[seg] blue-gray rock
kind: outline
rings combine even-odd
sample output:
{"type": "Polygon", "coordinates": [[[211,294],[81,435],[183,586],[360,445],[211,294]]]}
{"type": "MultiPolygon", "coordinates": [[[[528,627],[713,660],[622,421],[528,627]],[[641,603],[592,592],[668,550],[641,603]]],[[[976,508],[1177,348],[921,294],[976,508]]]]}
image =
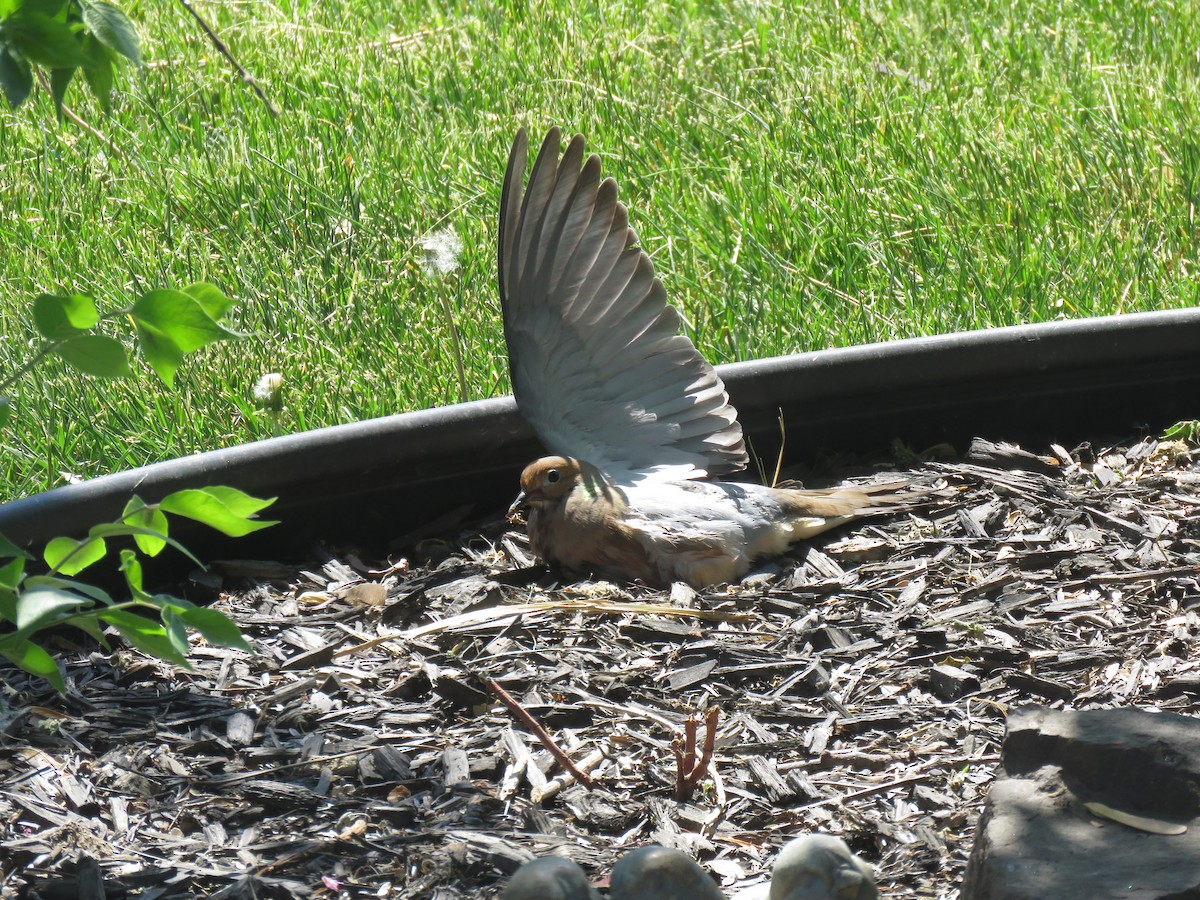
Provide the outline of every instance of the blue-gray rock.
{"type": "Polygon", "coordinates": [[[842,840],[831,835],[815,834],[796,838],[782,848],[773,867],[768,900],[876,900],[878,895],[871,867],[852,853],[842,840]]]}
{"type": "Polygon", "coordinates": [[[878,896],[871,867],[852,853],[841,839],[827,835],[817,834],[799,837],[785,845],[776,858],[770,882],[739,891],[733,900],[875,900],[878,896]]]}
{"type": "Polygon", "coordinates": [[[591,887],[587,877],[581,867],[572,861],[560,857],[551,856],[535,859],[521,866],[509,881],[501,896],[501,900],[598,900],[598,895],[591,887]]]}
{"type": "Polygon", "coordinates": [[[610,885],[610,899],[615,900],[726,900],[726,896],[708,874],[686,854],[678,850],[652,845],[626,853],[613,868],[610,885]]]}
{"type": "Polygon", "coordinates": [[[1062,900],[1149,900],[1200,896],[1200,721],[1195,716],[1131,709],[1057,710],[1032,705],[1010,711],[998,776],[991,786],[961,890],[962,900],[1015,900],[1037,896],[1062,900]],[[1096,811],[1102,808],[1138,817],[1132,826],[1096,811]]]}

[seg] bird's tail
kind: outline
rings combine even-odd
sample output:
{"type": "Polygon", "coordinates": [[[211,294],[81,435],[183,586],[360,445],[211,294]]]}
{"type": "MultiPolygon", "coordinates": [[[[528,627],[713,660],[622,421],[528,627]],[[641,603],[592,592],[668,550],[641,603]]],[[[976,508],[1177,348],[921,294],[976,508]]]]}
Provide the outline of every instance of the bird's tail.
{"type": "Polygon", "coordinates": [[[900,512],[916,508],[929,494],[909,481],[902,479],[879,483],[813,490],[801,488],[779,487],[775,489],[777,499],[790,515],[845,519],[900,512]]]}

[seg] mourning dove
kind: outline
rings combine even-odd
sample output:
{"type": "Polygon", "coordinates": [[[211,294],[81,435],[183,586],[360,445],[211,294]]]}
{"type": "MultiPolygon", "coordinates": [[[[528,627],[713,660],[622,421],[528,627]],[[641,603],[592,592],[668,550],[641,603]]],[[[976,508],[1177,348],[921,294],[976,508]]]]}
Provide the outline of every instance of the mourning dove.
{"type": "Polygon", "coordinates": [[[524,512],[533,552],[548,564],[573,571],[664,586],[677,579],[699,588],[744,576],[755,559],[783,552],[791,544],[903,500],[898,484],[807,490],[707,480],[742,469],[749,463],[740,426],[721,379],[684,334],[648,256],[639,246],[612,178],[601,180],[598,156],[585,157],[583,136],[573,137],[559,161],[560,130],[548,132],[523,191],[528,145],[524,128],[517,132],[508,163],[500,206],[499,283],[512,382],[519,409],[551,454],[526,466],[510,515],[524,512]]]}

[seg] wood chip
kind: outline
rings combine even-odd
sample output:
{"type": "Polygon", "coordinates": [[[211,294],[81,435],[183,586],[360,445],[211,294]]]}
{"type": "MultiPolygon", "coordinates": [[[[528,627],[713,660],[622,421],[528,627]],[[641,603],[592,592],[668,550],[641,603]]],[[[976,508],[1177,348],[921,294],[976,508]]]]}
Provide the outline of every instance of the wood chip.
{"type": "Polygon", "coordinates": [[[495,897],[515,867],[535,855],[562,854],[600,880],[625,850],[654,840],[695,854],[731,880],[762,883],[777,848],[800,832],[841,834],[875,867],[883,897],[953,897],[995,765],[1007,710],[1032,701],[1077,708],[1118,705],[1200,712],[1200,456],[1139,439],[1117,446],[1004,448],[981,460],[930,463],[915,473],[932,487],[922,507],[839,529],[762,566],[744,585],[663,591],[562,579],[533,564],[525,537],[500,519],[459,531],[460,510],[388,560],[355,552],[288,567],[273,562],[227,566],[216,606],[240,623],[256,654],[198,646],[191,672],[124,650],[113,658],[94,647],[61,652],[68,695],[2,663],[5,710],[0,715],[0,882],[15,895],[75,896],[98,885],[75,861],[94,859],[107,896],[312,896],[315,891],[384,897],[495,897]],[[676,742],[688,717],[716,703],[722,711],[712,766],[689,804],[673,801],[676,742]],[[503,684],[597,783],[590,791],[566,778],[547,751],[478,687],[486,677],[503,684]]]}

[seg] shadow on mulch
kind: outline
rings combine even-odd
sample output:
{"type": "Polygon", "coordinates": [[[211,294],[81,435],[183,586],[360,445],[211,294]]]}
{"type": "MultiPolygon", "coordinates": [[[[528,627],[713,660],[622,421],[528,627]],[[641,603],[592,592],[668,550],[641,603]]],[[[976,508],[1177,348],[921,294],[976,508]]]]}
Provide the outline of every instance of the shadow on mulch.
{"type": "Polygon", "coordinates": [[[939,487],[922,509],[836,531],[751,574],[740,585],[697,592],[679,585],[667,592],[586,582],[559,587],[531,561],[523,538],[498,521],[382,567],[339,553],[297,570],[256,563],[225,563],[223,592],[215,604],[241,624],[257,655],[198,646],[190,673],[123,650],[114,655],[65,650],[65,697],[19,671],[0,666],[0,897],[78,897],[102,884],[107,898],[373,896],[377,897],[494,897],[510,873],[533,855],[564,854],[601,879],[622,852],[650,841],[686,849],[729,889],[761,881],[781,844],[808,830],[835,833],[875,866],[883,897],[955,897],[1009,710],[1027,701],[1074,708],[1125,706],[1196,713],[1200,686],[1200,470],[1195,449],[1145,439],[1096,455],[1053,448],[1042,458],[980,443],[974,462],[922,464],[916,473],[939,487]],[[714,763],[689,801],[677,802],[673,745],[690,717],[720,708],[714,763]],[[596,780],[590,790],[564,777],[546,749],[496,701],[484,681],[502,684],[596,780]]]}

